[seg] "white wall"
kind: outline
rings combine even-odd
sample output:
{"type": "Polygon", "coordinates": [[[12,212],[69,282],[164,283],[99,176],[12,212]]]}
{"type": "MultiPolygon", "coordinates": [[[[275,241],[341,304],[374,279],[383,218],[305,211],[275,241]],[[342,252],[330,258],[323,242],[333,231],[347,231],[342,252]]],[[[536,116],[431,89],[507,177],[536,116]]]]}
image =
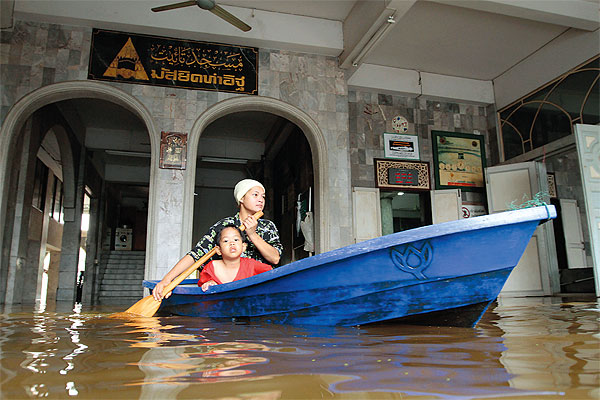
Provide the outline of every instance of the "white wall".
{"type": "Polygon", "coordinates": [[[600,31],[588,32],[571,29],[548,44],[532,55],[493,80],[496,106],[498,110],[549,82],[600,53],[600,31]]]}
{"type": "Polygon", "coordinates": [[[434,99],[451,99],[455,101],[460,101],[479,104],[494,104],[493,86],[491,81],[462,78],[415,71],[370,64],[362,64],[348,80],[349,87],[361,89],[374,90],[385,93],[403,94],[409,96],[423,96],[434,99]]]}

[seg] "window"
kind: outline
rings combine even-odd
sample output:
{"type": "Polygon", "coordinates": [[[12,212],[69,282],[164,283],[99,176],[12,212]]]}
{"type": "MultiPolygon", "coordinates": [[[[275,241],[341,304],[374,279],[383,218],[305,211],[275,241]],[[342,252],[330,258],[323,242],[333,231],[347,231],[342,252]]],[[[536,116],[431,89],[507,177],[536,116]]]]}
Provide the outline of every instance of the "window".
{"type": "Polygon", "coordinates": [[[561,76],[543,87],[502,109],[498,113],[504,155],[504,159],[508,160],[543,146],[556,140],[572,134],[573,125],[577,123],[595,125],[600,122],[599,97],[600,57],[598,56],[561,76]]]}
{"type": "Polygon", "coordinates": [[[42,211],[44,210],[45,201],[47,184],[48,174],[48,168],[40,159],[36,159],[36,163],[34,175],[34,182],[33,191],[32,206],[42,211]]]}
{"type": "Polygon", "coordinates": [[[54,176],[54,181],[52,193],[52,197],[50,205],[50,211],[49,213],[50,217],[60,223],[64,223],[63,214],[63,204],[64,198],[63,187],[62,183],[58,177],[54,176]]]}

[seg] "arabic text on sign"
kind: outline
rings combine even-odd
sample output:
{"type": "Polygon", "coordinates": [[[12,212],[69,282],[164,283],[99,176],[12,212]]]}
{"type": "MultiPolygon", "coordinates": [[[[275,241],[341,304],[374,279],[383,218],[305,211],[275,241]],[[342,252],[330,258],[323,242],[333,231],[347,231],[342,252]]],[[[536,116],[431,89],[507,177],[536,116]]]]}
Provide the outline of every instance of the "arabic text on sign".
{"type": "Polygon", "coordinates": [[[185,47],[168,45],[154,44],[150,51],[150,59],[163,63],[167,63],[172,66],[197,66],[201,68],[205,68],[239,70],[243,67],[242,57],[240,53],[230,53],[226,51],[185,47]]]}

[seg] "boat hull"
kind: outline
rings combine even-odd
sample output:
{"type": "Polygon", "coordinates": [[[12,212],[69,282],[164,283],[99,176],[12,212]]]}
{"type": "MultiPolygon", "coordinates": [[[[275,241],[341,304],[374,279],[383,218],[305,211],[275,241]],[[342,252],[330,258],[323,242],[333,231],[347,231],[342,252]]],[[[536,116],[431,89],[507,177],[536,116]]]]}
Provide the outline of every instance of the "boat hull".
{"type": "MultiPolygon", "coordinates": [[[[534,209],[522,210],[467,220],[429,226],[382,237],[305,259],[250,278],[213,287],[204,293],[190,279],[177,287],[170,298],[163,300],[159,313],[216,318],[250,318],[275,323],[350,326],[395,320],[412,321],[434,325],[474,326],[489,303],[496,299],[511,271],[517,264],[538,224],[556,215],[552,207],[539,207],[534,209]]],[[[145,282],[145,287],[153,287],[156,282],[145,282]]]]}

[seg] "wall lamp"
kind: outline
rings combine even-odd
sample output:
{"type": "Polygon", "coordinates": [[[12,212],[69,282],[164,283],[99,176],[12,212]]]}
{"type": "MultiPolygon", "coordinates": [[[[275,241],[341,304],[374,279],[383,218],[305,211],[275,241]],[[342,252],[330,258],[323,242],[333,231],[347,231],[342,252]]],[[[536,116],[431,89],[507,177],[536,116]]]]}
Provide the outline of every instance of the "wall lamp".
{"type": "Polygon", "coordinates": [[[365,44],[360,51],[352,63],[352,66],[356,67],[360,64],[363,59],[379,42],[384,37],[387,32],[396,21],[395,18],[395,14],[391,14],[387,19],[378,29],[365,44]]]}

